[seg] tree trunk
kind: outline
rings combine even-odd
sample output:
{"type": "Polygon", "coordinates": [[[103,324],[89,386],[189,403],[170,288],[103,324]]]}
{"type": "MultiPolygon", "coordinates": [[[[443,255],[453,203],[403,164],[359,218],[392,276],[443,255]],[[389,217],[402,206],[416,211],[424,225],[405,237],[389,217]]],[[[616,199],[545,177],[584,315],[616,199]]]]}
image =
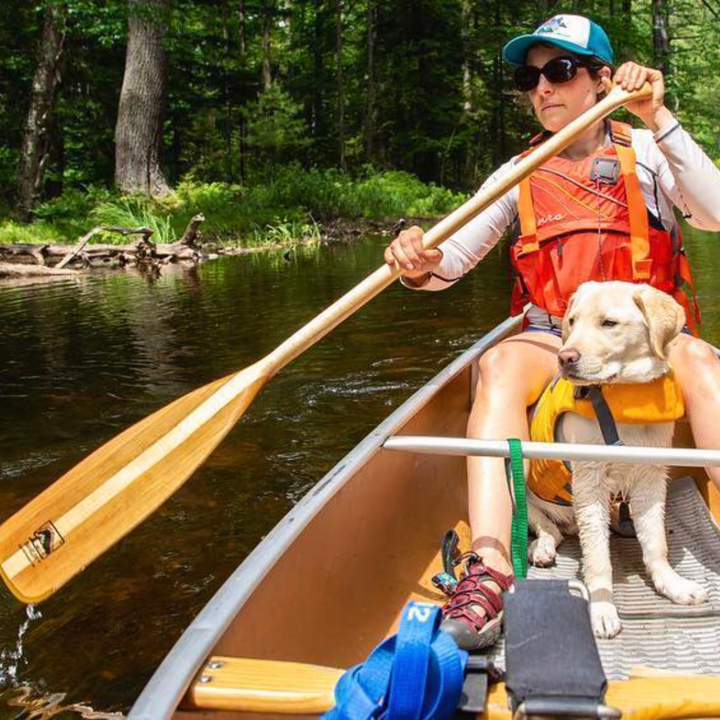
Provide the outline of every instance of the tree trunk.
{"type": "MultiPolygon", "coordinates": [[[[505,103],[502,97],[502,93],[504,82],[504,64],[501,47],[499,47],[493,61],[493,80],[492,84],[497,100],[494,104],[493,121],[493,134],[496,141],[493,145],[495,152],[492,165],[497,166],[506,159],[506,142],[505,103]]],[[[494,24],[497,28],[501,27],[502,18],[501,11],[501,4],[499,0],[495,0],[494,24]]]]}
{"type": "Polygon", "coordinates": [[[365,154],[366,162],[370,163],[374,162],[375,150],[376,116],[377,110],[377,88],[375,59],[377,38],[377,0],[367,0],[367,31],[368,35],[367,54],[367,100],[365,118],[365,154]]]}
{"type": "Polygon", "coordinates": [[[238,6],[239,36],[239,48],[241,56],[244,56],[246,52],[246,4],[245,0],[240,0],[238,6]]]}
{"type": "Polygon", "coordinates": [[[472,15],[471,0],[462,0],[461,13],[461,22],[462,68],[463,113],[464,119],[467,120],[472,111],[472,76],[471,57],[470,38],[471,16],[472,15]]]}
{"type": "Polygon", "coordinates": [[[20,157],[17,173],[17,213],[19,218],[25,221],[29,220],[39,197],[43,171],[50,145],[51,118],[56,92],[60,79],[60,71],[64,45],[66,24],[65,9],[62,4],[49,4],[45,12],[43,32],[40,44],[38,62],[32,85],[30,104],[22,142],[20,157]]]}
{"type": "Polygon", "coordinates": [[[115,183],[124,193],[139,192],[152,195],[163,195],[170,191],[161,169],[159,158],[162,140],[163,118],[167,87],[167,57],[162,45],[165,22],[165,13],[169,5],[169,0],[129,0],[129,22],[125,72],[121,91],[115,136],[116,148],[115,183]]]}
{"type": "Polygon", "coordinates": [[[667,8],[665,0],[652,0],[653,49],[653,57],[655,67],[663,72],[666,77],[670,72],[670,41],[668,27],[668,21],[667,8]]]}
{"type": "MultiPolygon", "coordinates": [[[[238,36],[240,60],[240,69],[245,70],[247,45],[246,34],[246,21],[247,17],[245,0],[240,0],[238,6],[238,19],[239,25],[238,36]]],[[[244,117],[241,112],[239,123],[239,172],[240,180],[244,182],[246,175],[246,160],[245,156],[246,148],[246,123],[244,117]]]]}
{"type": "Polygon", "coordinates": [[[345,99],[343,69],[343,44],[342,21],[342,0],[336,0],[336,66],[337,88],[337,123],[339,158],[339,167],[344,170],[346,168],[345,155],[345,130],[344,109],[345,99]]]}
{"type": "Polygon", "coordinates": [[[311,130],[313,136],[316,140],[320,134],[322,106],[322,91],[323,67],[322,53],[321,0],[313,0],[314,19],[313,30],[313,53],[314,71],[312,119],[311,130]]]}
{"type": "Polygon", "coordinates": [[[269,0],[264,0],[262,10],[263,15],[261,45],[262,56],[261,65],[261,80],[263,90],[268,90],[272,84],[271,63],[271,9],[269,6],[269,0]]]}

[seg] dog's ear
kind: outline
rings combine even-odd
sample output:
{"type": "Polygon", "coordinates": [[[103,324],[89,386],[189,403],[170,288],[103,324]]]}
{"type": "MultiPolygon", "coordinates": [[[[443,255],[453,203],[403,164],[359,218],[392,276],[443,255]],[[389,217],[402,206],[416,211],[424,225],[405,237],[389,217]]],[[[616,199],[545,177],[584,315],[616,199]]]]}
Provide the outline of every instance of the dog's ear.
{"type": "Polygon", "coordinates": [[[563,317],[561,337],[563,344],[565,344],[570,334],[571,329],[569,323],[569,318],[573,309],[574,304],[577,292],[571,296],[567,308],[563,317]]]}
{"type": "Polygon", "coordinates": [[[651,347],[657,356],[664,360],[667,358],[667,346],[682,330],[686,322],[685,314],[682,308],[671,296],[648,285],[643,285],[638,287],[633,296],[635,302],[645,317],[649,330],[651,347]]]}

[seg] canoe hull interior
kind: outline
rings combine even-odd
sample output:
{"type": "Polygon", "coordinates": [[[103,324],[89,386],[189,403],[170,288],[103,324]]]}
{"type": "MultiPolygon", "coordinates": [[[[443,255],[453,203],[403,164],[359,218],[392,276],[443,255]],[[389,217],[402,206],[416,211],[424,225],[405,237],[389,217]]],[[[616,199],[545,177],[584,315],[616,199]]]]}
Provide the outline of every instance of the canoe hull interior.
{"type": "MultiPolygon", "coordinates": [[[[213,653],[259,658],[293,660],[344,668],[364,659],[380,638],[393,631],[402,608],[410,598],[439,602],[442,595],[429,583],[430,568],[437,558],[442,534],[467,515],[467,490],[464,458],[405,454],[380,449],[325,505],[257,587],[217,645],[213,653]]],[[[469,405],[470,370],[441,391],[431,405],[411,420],[402,431],[411,434],[464,435],[469,405]]]]}
{"type": "MultiPolygon", "coordinates": [[[[215,596],[166,659],[130,714],[135,720],[164,717],[198,718],[198,712],[179,711],[167,700],[168,713],[152,699],[164,694],[180,696],[209,655],[294,661],[343,669],[364,659],[381,638],[395,631],[402,608],[411,599],[434,602],[444,599],[429,580],[440,567],[439,543],[445,531],[454,527],[461,535],[461,548],[468,548],[466,459],[459,457],[426,455],[382,450],[382,441],[390,434],[464,436],[471,403],[477,356],[518,326],[516,321],[507,321],[409,400],[318,483],[289,515],[272,531],[215,596]]],[[[702,469],[693,473],[716,522],[720,522],[720,495],[708,483],[702,469]]],[[[679,422],[675,444],[692,447],[688,425],[679,422]]],[[[249,718],[247,714],[221,712],[219,718],[249,718]]],[[[687,469],[679,469],[678,475],[687,476],[687,469]]]]}

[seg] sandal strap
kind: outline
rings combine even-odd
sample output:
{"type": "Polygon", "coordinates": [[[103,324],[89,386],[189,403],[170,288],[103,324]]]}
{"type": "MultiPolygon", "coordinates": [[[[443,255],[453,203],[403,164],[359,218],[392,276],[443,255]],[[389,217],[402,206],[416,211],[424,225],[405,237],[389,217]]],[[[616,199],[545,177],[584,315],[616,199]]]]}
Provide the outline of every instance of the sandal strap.
{"type": "Polygon", "coordinates": [[[481,632],[487,623],[496,618],[497,616],[490,617],[489,615],[482,616],[482,617],[468,608],[464,608],[459,612],[461,613],[450,615],[458,620],[460,617],[464,618],[467,623],[478,632],[481,632]]]}
{"type": "Polygon", "coordinates": [[[485,616],[482,621],[496,618],[501,611],[502,613],[502,607],[498,609],[487,599],[480,595],[472,595],[463,599],[461,602],[457,602],[453,605],[448,606],[447,611],[450,616],[459,613],[469,618],[468,612],[475,616],[474,624],[479,626],[477,620],[479,616],[471,610],[472,606],[481,606],[485,612],[485,616]]]}
{"type": "Polygon", "coordinates": [[[458,587],[453,600],[462,605],[469,604],[480,604],[495,617],[503,608],[503,602],[498,592],[485,584],[488,580],[495,581],[492,578],[483,576],[479,578],[473,577],[474,581],[470,587],[464,588],[458,587]]]}
{"type": "Polygon", "coordinates": [[[483,572],[490,577],[500,586],[503,591],[508,591],[514,582],[514,577],[513,573],[505,575],[494,569],[488,566],[483,565],[483,572]]]}

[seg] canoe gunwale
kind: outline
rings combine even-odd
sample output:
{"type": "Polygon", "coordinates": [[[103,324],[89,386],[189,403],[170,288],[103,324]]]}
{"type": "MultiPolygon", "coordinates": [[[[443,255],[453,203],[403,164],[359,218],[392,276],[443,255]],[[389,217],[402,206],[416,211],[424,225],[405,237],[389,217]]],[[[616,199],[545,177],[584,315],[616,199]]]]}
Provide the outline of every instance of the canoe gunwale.
{"type": "Polygon", "coordinates": [[[520,328],[522,315],[507,319],[483,336],[412,395],[321,478],[267,535],[229,577],[186,629],[157,669],[131,708],[127,720],[156,720],[172,716],[193,679],[219,639],[231,624],[256,587],[272,569],[280,557],[328,502],[372,455],[382,448],[383,443],[429,402],[439,390],[451,382],[491,347],[520,328]]]}

